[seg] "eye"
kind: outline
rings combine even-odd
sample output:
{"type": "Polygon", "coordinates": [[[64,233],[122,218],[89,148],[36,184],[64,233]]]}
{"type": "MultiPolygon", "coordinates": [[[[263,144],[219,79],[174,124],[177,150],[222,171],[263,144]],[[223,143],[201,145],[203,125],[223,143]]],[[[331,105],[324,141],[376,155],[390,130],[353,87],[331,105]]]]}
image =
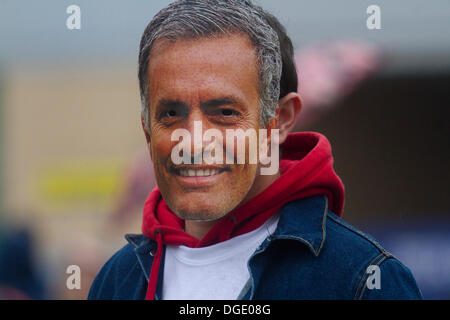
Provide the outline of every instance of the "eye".
{"type": "Polygon", "coordinates": [[[168,110],[170,111],[166,111],[165,114],[168,118],[176,117],[177,116],[177,112],[174,110],[168,110]]]}
{"type": "Polygon", "coordinates": [[[221,111],[221,115],[226,117],[230,117],[238,114],[237,112],[231,109],[222,109],[221,111]]]}

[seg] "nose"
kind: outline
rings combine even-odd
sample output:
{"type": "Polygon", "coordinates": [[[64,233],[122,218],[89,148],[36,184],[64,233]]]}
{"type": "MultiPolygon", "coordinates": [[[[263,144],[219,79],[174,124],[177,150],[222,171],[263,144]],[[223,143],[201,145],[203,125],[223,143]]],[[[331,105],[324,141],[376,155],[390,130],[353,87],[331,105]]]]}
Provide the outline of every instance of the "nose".
{"type": "Polygon", "coordinates": [[[203,132],[209,128],[209,124],[203,113],[199,110],[193,110],[189,115],[186,121],[186,125],[185,129],[189,132],[191,139],[191,156],[193,164],[202,164],[202,159],[203,149],[209,144],[203,141],[203,132]]]}

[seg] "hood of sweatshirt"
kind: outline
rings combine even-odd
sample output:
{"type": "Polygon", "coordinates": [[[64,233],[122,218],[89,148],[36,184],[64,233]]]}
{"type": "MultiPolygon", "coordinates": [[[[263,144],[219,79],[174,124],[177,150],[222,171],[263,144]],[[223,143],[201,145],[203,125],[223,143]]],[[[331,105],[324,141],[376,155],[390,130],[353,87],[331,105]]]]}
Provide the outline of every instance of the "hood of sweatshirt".
{"type": "Polygon", "coordinates": [[[329,209],[337,215],[341,217],[344,205],[344,185],[333,169],[333,160],[330,143],[322,134],[312,132],[290,133],[281,148],[280,172],[281,176],[267,188],[256,196],[238,207],[219,220],[202,239],[198,239],[184,232],[184,221],[176,216],[168,207],[157,187],[150,193],[144,205],[142,231],[144,235],[158,242],[158,247],[152,267],[146,299],[153,299],[155,292],[161,257],[164,244],[173,245],[184,245],[190,247],[202,247],[225,241],[231,238],[257,229],[284,205],[295,200],[319,194],[327,196],[329,203],[329,209]]]}

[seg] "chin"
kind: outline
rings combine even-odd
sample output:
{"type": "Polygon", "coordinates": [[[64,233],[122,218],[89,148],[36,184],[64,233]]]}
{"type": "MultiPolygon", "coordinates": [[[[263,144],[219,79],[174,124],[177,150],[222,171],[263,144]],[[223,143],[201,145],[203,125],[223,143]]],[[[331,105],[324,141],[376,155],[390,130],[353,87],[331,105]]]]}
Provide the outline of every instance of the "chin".
{"type": "MultiPolygon", "coordinates": [[[[170,209],[180,218],[184,220],[199,221],[213,221],[221,219],[225,216],[237,206],[237,204],[217,205],[212,205],[200,202],[196,202],[190,199],[185,202],[174,206],[175,207],[170,209]]],[[[212,204],[212,201],[209,202],[212,204]]]]}

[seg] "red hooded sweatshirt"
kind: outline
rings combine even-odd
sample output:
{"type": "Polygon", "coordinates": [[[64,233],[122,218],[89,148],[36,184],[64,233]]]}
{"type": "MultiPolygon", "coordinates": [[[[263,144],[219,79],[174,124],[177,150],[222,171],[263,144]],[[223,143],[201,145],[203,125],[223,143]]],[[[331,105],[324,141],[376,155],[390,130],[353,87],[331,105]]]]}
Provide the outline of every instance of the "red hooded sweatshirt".
{"type": "Polygon", "coordinates": [[[344,203],[344,187],[341,180],[334,171],[330,144],[324,135],[312,132],[290,133],[282,146],[282,158],[280,162],[280,170],[281,176],[266,189],[250,200],[232,211],[227,215],[233,219],[220,219],[216,225],[200,240],[184,232],[184,221],[171,212],[157,187],[150,193],[145,203],[144,207],[142,231],[144,235],[157,242],[157,248],[150,275],[146,299],[154,299],[163,249],[163,245],[184,245],[190,247],[202,247],[215,244],[254,230],[258,228],[284,205],[295,200],[319,194],[327,196],[329,203],[329,209],[339,216],[342,215],[344,203]]]}

